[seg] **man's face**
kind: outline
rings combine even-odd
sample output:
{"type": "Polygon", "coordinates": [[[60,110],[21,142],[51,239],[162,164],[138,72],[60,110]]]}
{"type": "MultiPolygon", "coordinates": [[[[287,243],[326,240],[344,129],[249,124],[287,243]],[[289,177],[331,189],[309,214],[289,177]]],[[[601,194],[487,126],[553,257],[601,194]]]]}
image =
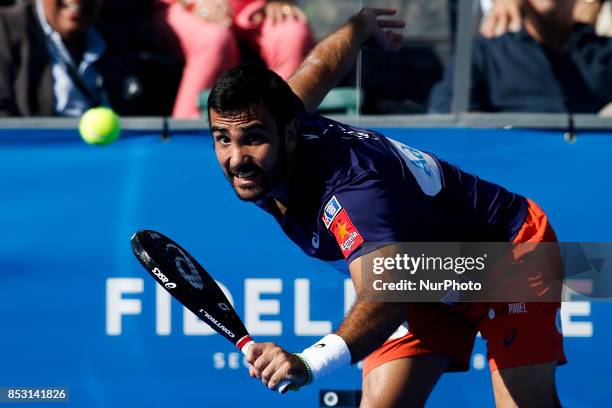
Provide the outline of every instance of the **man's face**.
{"type": "Polygon", "coordinates": [[[285,150],[284,135],[280,133],[275,120],[267,108],[261,105],[254,105],[249,108],[239,112],[220,114],[211,109],[210,114],[211,129],[216,156],[224,172],[240,199],[247,201],[255,201],[261,198],[281,181],[287,175],[287,154],[285,150]]]}
{"type": "Polygon", "coordinates": [[[46,18],[52,28],[64,39],[73,37],[75,35],[83,32],[92,25],[98,16],[104,0],[43,0],[42,3],[46,18]]]}

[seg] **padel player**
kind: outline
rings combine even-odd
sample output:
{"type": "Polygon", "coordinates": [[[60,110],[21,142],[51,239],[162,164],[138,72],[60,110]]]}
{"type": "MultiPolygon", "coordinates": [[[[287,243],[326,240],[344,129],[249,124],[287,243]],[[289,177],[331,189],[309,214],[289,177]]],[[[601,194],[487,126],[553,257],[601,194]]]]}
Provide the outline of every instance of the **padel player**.
{"type": "Polygon", "coordinates": [[[376,132],[352,127],[310,113],[355,61],[359,49],[365,42],[396,48],[402,38],[391,29],[403,26],[400,21],[379,19],[395,13],[391,10],[364,9],[316,47],[288,83],[264,67],[245,66],[226,71],[215,84],[209,98],[209,116],[217,159],[240,199],[255,203],[275,218],[290,238],[308,255],[330,262],[345,259],[357,292],[357,300],[337,330],[296,356],[269,342],[252,345],[247,355],[251,374],[273,389],[285,378],[300,386],[347,365],[364,360],[362,405],[367,407],[422,406],[443,372],[466,370],[476,334],[479,330],[487,343],[495,399],[498,406],[560,407],[555,384],[555,367],[564,360],[562,336],[556,324],[560,303],[528,303],[513,313],[508,304],[472,304],[468,311],[443,303],[398,303],[370,302],[360,299],[360,271],[365,242],[471,242],[484,241],[529,242],[552,241],[556,239],[544,212],[532,201],[464,172],[432,155],[400,144],[376,132]]]}

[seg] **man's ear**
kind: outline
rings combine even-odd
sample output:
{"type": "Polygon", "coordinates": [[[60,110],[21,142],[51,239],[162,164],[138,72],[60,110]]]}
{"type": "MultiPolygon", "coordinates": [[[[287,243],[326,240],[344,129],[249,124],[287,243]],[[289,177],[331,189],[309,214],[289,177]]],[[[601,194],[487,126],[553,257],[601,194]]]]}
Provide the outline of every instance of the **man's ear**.
{"type": "Polygon", "coordinates": [[[285,128],[285,147],[288,153],[293,153],[296,149],[299,130],[299,122],[297,119],[293,119],[285,128]]]}

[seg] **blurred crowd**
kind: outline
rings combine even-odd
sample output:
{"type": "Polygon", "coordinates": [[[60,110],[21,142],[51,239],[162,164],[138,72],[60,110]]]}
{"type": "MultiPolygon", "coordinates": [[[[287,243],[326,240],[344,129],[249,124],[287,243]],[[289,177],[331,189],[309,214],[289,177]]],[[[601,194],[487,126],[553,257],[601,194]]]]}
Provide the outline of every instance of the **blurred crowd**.
{"type": "MultiPolygon", "coordinates": [[[[297,69],[314,44],[313,27],[323,15],[334,15],[337,26],[351,14],[339,12],[342,1],[238,0],[0,0],[0,116],[24,117],[37,116],[79,116],[92,106],[110,106],[122,116],[170,115],[180,119],[200,117],[203,96],[221,72],[240,63],[263,63],[286,79],[297,69]]],[[[470,112],[539,112],[608,113],[612,99],[612,11],[608,0],[480,0],[481,19],[474,32],[471,60],[470,112]]],[[[435,7],[448,16],[447,57],[440,52],[440,37],[408,33],[406,43],[399,53],[391,54],[373,50],[364,52],[361,84],[365,93],[363,113],[446,113],[452,111],[454,70],[453,45],[457,0],[381,1],[363,1],[366,6],[397,7],[407,20],[408,27],[418,27],[419,16],[435,7]],[[422,8],[415,14],[415,4],[422,8]]],[[[345,86],[356,86],[353,72],[343,81],[345,86]]]]}
{"type": "MultiPolygon", "coordinates": [[[[481,28],[483,37],[474,42],[471,58],[471,86],[469,92],[469,110],[473,112],[535,112],[606,113],[608,104],[612,99],[612,41],[608,36],[610,32],[610,3],[596,0],[496,0],[482,8],[490,11],[481,28]]],[[[435,85],[429,99],[429,112],[440,113],[450,112],[453,95],[453,63],[447,69],[441,82],[435,85]]]]}
{"type": "Polygon", "coordinates": [[[199,116],[198,96],[201,91],[210,87],[220,73],[242,62],[243,53],[247,53],[286,78],[296,69],[312,46],[312,38],[305,14],[291,1],[237,0],[19,0],[13,5],[0,8],[0,116],[78,116],[91,106],[108,105],[122,115],[172,115],[177,118],[195,118],[199,116]]]}

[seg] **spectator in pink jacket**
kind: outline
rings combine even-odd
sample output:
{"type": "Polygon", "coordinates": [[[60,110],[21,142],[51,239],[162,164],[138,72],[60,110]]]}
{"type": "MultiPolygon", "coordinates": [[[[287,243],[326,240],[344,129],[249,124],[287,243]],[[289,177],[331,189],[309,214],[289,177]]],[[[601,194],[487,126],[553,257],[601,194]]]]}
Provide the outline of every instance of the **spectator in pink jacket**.
{"type": "Polygon", "coordinates": [[[263,0],[156,0],[154,16],[154,25],[158,27],[159,41],[175,44],[171,41],[165,41],[171,36],[180,43],[180,50],[176,50],[185,61],[183,75],[173,110],[173,118],[195,118],[199,116],[197,101],[198,93],[211,86],[219,74],[225,70],[237,65],[240,61],[238,41],[242,42],[257,53],[268,67],[286,79],[295,71],[312,46],[312,37],[305,14],[291,1],[263,0]]]}

